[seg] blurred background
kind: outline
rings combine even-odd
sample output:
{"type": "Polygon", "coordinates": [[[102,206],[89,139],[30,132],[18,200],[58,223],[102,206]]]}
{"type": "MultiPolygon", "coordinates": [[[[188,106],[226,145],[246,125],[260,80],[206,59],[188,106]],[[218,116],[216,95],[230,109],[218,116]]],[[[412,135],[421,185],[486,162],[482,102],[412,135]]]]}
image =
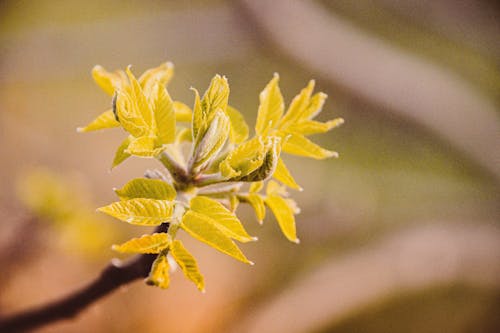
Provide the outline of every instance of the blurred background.
{"type": "Polygon", "coordinates": [[[94,84],[89,71],[97,63],[112,71],[133,64],[136,75],[167,60],[174,62],[176,74],[168,89],[172,97],[192,105],[192,86],[204,91],[215,72],[228,76],[231,88],[230,104],[240,109],[253,127],[260,91],[276,71],[280,73],[283,94],[287,103],[312,78],[317,79],[317,89],[329,95],[321,120],[342,116],[347,124],[313,140],[340,153],[338,160],[285,159],[303,191],[291,193],[303,210],[297,217],[300,246],[287,242],[270,216],[261,228],[248,208],[238,210],[250,233],[259,237],[259,242],[241,246],[256,266],[246,266],[182,235],[187,247],[193,252],[206,279],[207,294],[202,294],[178,272],[173,275],[170,290],[164,291],[137,282],[94,304],[76,319],[41,328],[40,332],[333,332],[500,332],[500,39],[499,2],[483,0],[451,1],[342,0],[138,1],[14,1],[0,1],[0,316],[63,296],[91,281],[114,255],[109,246],[148,231],[97,214],[94,209],[115,200],[112,189],[158,165],[154,160],[130,159],[109,173],[115,149],[124,137],[120,130],[78,134],[75,130],[109,107],[110,99],[94,84]]]}

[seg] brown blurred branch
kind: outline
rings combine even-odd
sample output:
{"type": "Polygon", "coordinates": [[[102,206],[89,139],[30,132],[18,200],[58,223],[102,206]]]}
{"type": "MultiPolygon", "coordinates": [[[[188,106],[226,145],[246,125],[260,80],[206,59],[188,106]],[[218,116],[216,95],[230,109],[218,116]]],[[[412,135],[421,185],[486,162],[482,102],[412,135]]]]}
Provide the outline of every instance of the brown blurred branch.
{"type": "MultiPolygon", "coordinates": [[[[76,316],[90,305],[122,286],[141,278],[147,278],[152,264],[157,255],[144,254],[136,257],[123,265],[119,263],[111,262],[101,273],[99,277],[83,288],[60,299],[8,317],[0,318],[0,332],[21,332],[33,329],[60,320],[72,318],[76,316]]],[[[157,228],[156,232],[166,232],[169,224],[165,223],[157,228]]]]}

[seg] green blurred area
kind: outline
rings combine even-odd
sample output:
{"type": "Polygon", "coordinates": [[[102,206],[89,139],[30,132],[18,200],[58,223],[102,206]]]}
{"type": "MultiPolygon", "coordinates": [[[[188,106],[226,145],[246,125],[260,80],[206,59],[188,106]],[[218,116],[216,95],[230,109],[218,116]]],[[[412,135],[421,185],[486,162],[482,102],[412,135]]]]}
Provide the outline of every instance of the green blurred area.
{"type": "MultiPolygon", "coordinates": [[[[17,180],[26,168],[43,166],[66,178],[76,173],[92,196],[91,203],[97,208],[115,199],[111,189],[143,174],[145,169],[159,167],[153,160],[129,160],[111,173],[107,172],[122,135],[118,132],[77,134],[75,129],[91,120],[110,105],[110,100],[91,82],[90,69],[98,63],[110,70],[132,64],[137,73],[167,60],[175,64],[175,76],[168,89],[171,95],[189,105],[194,101],[190,86],[203,91],[215,73],[227,75],[231,88],[230,103],[243,112],[253,127],[258,105],[258,95],[275,71],[280,74],[282,90],[287,104],[310,79],[322,76],[278,49],[263,33],[237,1],[193,1],[34,1],[4,1],[0,5],[0,131],[2,162],[0,173],[1,216],[11,216],[18,202],[13,194],[17,180]]],[[[497,180],[476,161],[436,133],[358,96],[338,83],[319,79],[316,88],[327,93],[329,97],[320,118],[326,120],[341,116],[347,121],[344,126],[313,140],[340,153],[339,160],[316,161],[287,157],[287,164],[304,191],[291,193],[303,211],[296,219],[301,246],[287,243],[270,217],[262,227],[258,226],[251,211],[243,207],[241,213],[250,233],[259,237],[259,242],[241,247],[256,266],[250,269],[232,261],[204,246],[188,242],[199,262],[207,281],[207,295],[199,296],[193,287],[176,276],[168,293],[154,290],[138,283],[129,292],[114,295],[92,312],[85,313],[75,321],[54,326],[55,331],[74,332],[142,329],[151,333],[167,329],[179,332],[231,331],[241,319],[261,309],[327,262],[341,259],[362,251],[367,244],[384,243],[386,236],[423,225],[443,223],[447,225],[492,225],[497,228],[500,215],[500,191],[497,180]],[[134,305],[143,308],[131,314],[127,308],[134,305]]],[[[500,94],[499,45],[488,44],[495,38],[483,25],[463,22],[463,35],[453,33],[457,27],[447,28],[440,15],[414,15],[396,1],[317,1],[326,13],[338,15],[367,35],[386,41],[399,50],[454,74],[492,101],[498,107],[500,94]],[[483,36],[477,42],[470,31],[483,36]]],[[[441,286],[371,300],[372,306],[362,305],[344,318],[331,317],[331,325],[317,323],[322,332],[374,332],[383,331],[468,332],[500,330],[497,318],[499,279],[489,290],[472,285],[441,286]]],[[[90,263],[79,262],[79,258],[55,241],[65,235],[55,227],[51,232],[39,234],[42,250],[15,269],[10,281],[0,288],[0,314],[16,310],[66,292],[94,276],[112,254],[106,249],[90,263]],[[32,284],[28,276],[37,275],[39,284],[32,284]]],[[[106,230],[116,230],[117,235],[138,235],[144,232],[106,219],[106,230]]],[[[497,16],[500,11],[488,1],[478,1],[475,6],[497,16]]],[[[6,222],[0,222],[0,232],[13,227],[6,222]]],[[[327,295],[334,280],[323,285],[327,295]]],[[[0,245],[16,241],[1,238],[0,245]]],[[[462,12],[449,10],[450,17],[462,12]]]]}

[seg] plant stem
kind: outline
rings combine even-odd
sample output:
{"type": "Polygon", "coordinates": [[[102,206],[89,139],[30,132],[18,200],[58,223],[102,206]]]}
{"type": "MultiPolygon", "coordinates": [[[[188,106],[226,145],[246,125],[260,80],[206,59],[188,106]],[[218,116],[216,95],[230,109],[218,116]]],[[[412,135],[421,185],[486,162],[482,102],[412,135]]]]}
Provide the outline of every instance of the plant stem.
{"type": "MultiPolygon", "coordinates": [[[[151,266],[157,255],[143,254],[135,257],[131,260],[123,264],[112,261],[101,273],[97,278],[86,286],[58,300],[44,304],[29,310],[25,311],[6,317],[0,318],[0,332],[21,332],[37,328],[56,321],[73,318],[90,305],[122,286],[141,278],[146,278],[150,272],[151,266]]],[[[169,227],[169,223],[165,223],[157,227],[156,232],[167,232],[169,227]]]]}

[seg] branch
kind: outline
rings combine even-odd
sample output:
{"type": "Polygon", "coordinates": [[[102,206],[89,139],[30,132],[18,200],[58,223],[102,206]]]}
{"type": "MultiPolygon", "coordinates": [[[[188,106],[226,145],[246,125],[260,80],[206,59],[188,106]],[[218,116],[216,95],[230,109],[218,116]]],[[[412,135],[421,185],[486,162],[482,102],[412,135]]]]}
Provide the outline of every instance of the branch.
{"type": "MultiPolygon", "coordinates": [[[[146,278],[150,272],[151,266],[157,255],[145,254],[143,255],[138,255],[128,262],[124,264],[112,262],[103,270],[98,278],[83,288],[63,298],[11,316],[0,319],[0,332],[22,332],[28,330],[37,328],[50,323],[64,319],[69,319],[75,317],[90,305],[122,286],[141,278],[146,278]]],[[[157,228],[154,232],[164,232],[168,231],[168,223],[164,223],[157,228]]]]}

